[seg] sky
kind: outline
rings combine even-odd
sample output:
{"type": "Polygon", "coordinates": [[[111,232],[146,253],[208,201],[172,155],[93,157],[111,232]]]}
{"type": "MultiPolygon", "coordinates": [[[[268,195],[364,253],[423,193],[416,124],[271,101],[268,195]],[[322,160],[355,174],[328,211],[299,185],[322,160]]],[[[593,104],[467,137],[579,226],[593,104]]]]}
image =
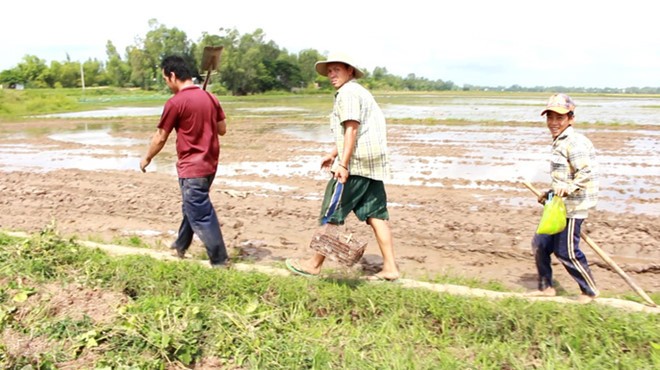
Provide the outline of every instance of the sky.
{"type": "Polygon", "coordinates": [[[92,58],[106,62],[106,43],[111,40],[123,57],[125,48],[147,35],[150,19],[156,19],[161,26],[182,30],[192,42],[198,42],[203,32],[221,35],[220,28],[235,29],[241,34],[253,33],[259,27],[265,34],[265,39],[292,53],[313,48],[322,53],[343,52],[351,56],[358,67],[371,71],[376,67],[385,67],[390,74],[404,77],[410,74],[432,80],[451,81],[458,85],[501,86],[551,86],[611,88],[642,87],[660,87],[660,34],[654,1],[645,0],[612,1],[608,0],[539,1],[535,0],[463,0],[457,1],[407,0],[403,1],[341,0],[318,2],[299,0],[203,0],[187,1],[115,0],[111,1],[47,0],[13,1],[3,2],[0,26],[0,71],[15,67],[28,54],[47,61],[84,61],[92,58]]]}

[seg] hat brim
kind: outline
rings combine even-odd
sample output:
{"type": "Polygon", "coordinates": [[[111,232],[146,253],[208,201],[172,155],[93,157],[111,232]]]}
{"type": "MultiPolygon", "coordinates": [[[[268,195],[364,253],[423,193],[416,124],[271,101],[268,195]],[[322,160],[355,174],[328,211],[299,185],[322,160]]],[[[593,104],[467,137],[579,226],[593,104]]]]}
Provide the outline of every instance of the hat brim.
{"type": "Polygon", "coordinates": [[[327,66],[330,63],[342,63],[347,65],[353,68],[354,70],[355,78],[360,78],[364,76],[364,73],[358,68],[354,66],[349,63],[339,60],[329,60],[327,61],[319,61],[315,63],[315,68],[318,74],[327,77],[328,73],[327,66]]]}
{"type": "Polygon", "coordinates": [[[567,114],[571,111],[570,110],[562,107],[551,107],[553,108],[548,108],[544,110],[541,114],[541,115],[545,115],[548,111],[553,111],[560,114],[567,114]]]}

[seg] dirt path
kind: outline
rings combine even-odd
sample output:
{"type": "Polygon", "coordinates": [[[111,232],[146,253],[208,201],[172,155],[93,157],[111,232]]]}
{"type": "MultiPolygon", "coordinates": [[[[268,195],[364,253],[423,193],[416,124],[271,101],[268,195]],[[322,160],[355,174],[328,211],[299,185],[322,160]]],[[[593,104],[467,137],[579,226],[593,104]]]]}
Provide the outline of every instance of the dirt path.
{"type": "MultiPolygon", "coordinates": [[[[517,298],[540,302],[542,301],[549,302],[549,301],[568,304],[581,304],[575,299],[568,297],[533,297],[527,296],[523,293],[494,291],[485,289],[474,288],[453,284],[439,284],[403,278],[394,283],[384,282],[368,282],[374,284],[394,284],[406,288],[431,290],[436,292],[455,295],[493,299],[517,298]]],[[[174,257],[168,252],[148,249],[98,243],[89,241],[79,241],[82,246],[103,250],[110,255],[118,256],[133,255],[145,255],[156,259],[177,262],[181,261],[178,257],[174,257]]],[[[660,314],[660,308],[627,300],[608,298],[599,298],[591,303],[636,312],[642,312],[660,314]]],[[[257,272],[272,275],[286,276],[291,274],[287,269],[266,265],[242,263],[236,263],[231,266],[238,271],[257,272]]],[[[19,232],[10,232],[9,234],[16,237],[28,237],[28,234],[19,232]]],[[[187,259],[189,261],[196,261],[204,266],[208,266],[207,261],[187,259]]]]}
{"type": "MultiPolygon", "coordinates": [[[[462,179],[442,179],[443,186],[403,185],[387,185],[397,261],[405,279],[429,280],[442,275],[497,282],[511,291],[521,292],[536,289],[536,274],[530,248],[530,240],[540,214],[540,208],[531,193],[519,182],[502,181],[482,182],[480,188],[469,189],[470,181],[462,179]]],[[[135,158],[135,169],[122,171],[94,171],[74,169],[62,169],[45,172],[2,172],[0,178],[0,229],[34,233],[54,221],[60,233],[109,244],[120,244],[137,235],[155,251],[166,251],[180,222],[180,194],[174,174],[154,172],[142,173],[137,171],[139,157],[144,150],[151,130],[140,128],[121,130],[122,137],[144,140],[145,145],[114,148],[135,158]]],[[[300,140],[268,129],[266,124],[242,124],[232,128],[231,135],[224,139],[220,166],[261,162],[274,164],[260,174],[237,171],[230,177],[218,178],[213,186],[211,197],[220,217],[225,240],[235,261],[272,267],[286,258],[307,256],[310,252],[308,245],[317,226],[316,219],[325,180],[308,176],[280,176],[275,169],[284,162],[295,169],[300,155],[320,155],[319,143],[300,140]],[[248,186],[252,182],[271,186],[248,186]]],[[[648,293],[660,291],[660,232],[658,216],[630,213],[616,213],[597,210],[583,225],[587,233],[604,250],[648,293]]],[[[597,282],[604,296],[633,290],[583,243],[597,282]]],[[[365,256],[357,266],[364,273],[378,271],[381,260],[376,243],[368,227],[351,218],[347,227],[356,237],[369,242],[365,256]]],[[[12,134],[12,130],[21,131],[20,125],[7,125],[0,141],[4,145],[39,145],[60,150],[82,149],[84,145],[56,142],[43,135],[25,137],[12,134]]],[[[414,147],[398,147],[404,130],[392,130],[393,150],[451,156],[458,162],[466,152],[417,143],[414,147]]],[[[557,262],[554,266],[560,294],[567,296],[579,294],[578,287],[557,262]]],[[[606,131],[593,138],[597,147],[606,148],[621,145],[622,136],[612,131],[606,131]]],[[[164,161],[173,157],[174,141],[170,140],[159,158],[164,161]]],[[[204,248],[197,241],[190,251],[197,257],[204,256],[204,248]]],[[[62,121],[38,123],[46,130],[62,121]]],[[[656,182],[660,174],[649,174],[656,182]]],[[[540,189],[547,184],[536,184],[540,189]]],[[[327,267],[340,267],[331,263],[327,267]]]]}

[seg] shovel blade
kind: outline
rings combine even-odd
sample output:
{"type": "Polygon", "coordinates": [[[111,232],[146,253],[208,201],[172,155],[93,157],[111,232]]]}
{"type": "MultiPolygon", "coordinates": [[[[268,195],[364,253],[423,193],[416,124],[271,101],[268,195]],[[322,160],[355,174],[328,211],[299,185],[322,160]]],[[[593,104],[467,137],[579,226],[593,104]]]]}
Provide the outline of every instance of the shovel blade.
{"type": "Polygon", "coordinates": [[[205,46],[203,52],[201,69],[205,71],[209,71],[216,70],[220,62],[221,54],[224,46],[205,46]]]}

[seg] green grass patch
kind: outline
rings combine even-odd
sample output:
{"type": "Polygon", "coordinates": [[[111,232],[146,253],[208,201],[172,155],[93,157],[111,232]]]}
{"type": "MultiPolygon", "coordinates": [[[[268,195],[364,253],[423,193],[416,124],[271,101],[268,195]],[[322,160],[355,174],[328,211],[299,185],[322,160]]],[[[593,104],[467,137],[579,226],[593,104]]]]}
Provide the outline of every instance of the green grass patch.
{"type": "Polygon", "coordinates": [[[78,246],[75,240],[61,238],[51,230],[25,240],[0,234],[0,331],[6,337],[47,343],[41,353],[12,352],[6,343],[0,347],[0,368],[20,368],[28,365],[51,369],[66,364],[87,368],[125,368],[160,369],[176,364],[187,366],[204,363],[226,368],[327,369],[338,368],[383,369],[516,369],[539,368],[570,369],[650,369],[660,367],[660,320],[658,315],[620,311],[596,305],[562,305],[554,303],[536,303],[515,299],[494,301],[440,294],[420,289],[406,289],[394,284],[371,284],[355,279],[309,279],[210,269],[197,263],[159,261],[144,256],[110,257],[100,251],[78,246]],[[80,305],[75,314],[63,315],[60,305],[51,305],[58,298],[66,298],[80,305]],[[46,286],[61,286],[53,298],[45,299],[46,286]],[[100,299],[112,294],[122,300],[100,299]],[[105,307],[107,312],[99,316],[97,311],[105,307]]]}

